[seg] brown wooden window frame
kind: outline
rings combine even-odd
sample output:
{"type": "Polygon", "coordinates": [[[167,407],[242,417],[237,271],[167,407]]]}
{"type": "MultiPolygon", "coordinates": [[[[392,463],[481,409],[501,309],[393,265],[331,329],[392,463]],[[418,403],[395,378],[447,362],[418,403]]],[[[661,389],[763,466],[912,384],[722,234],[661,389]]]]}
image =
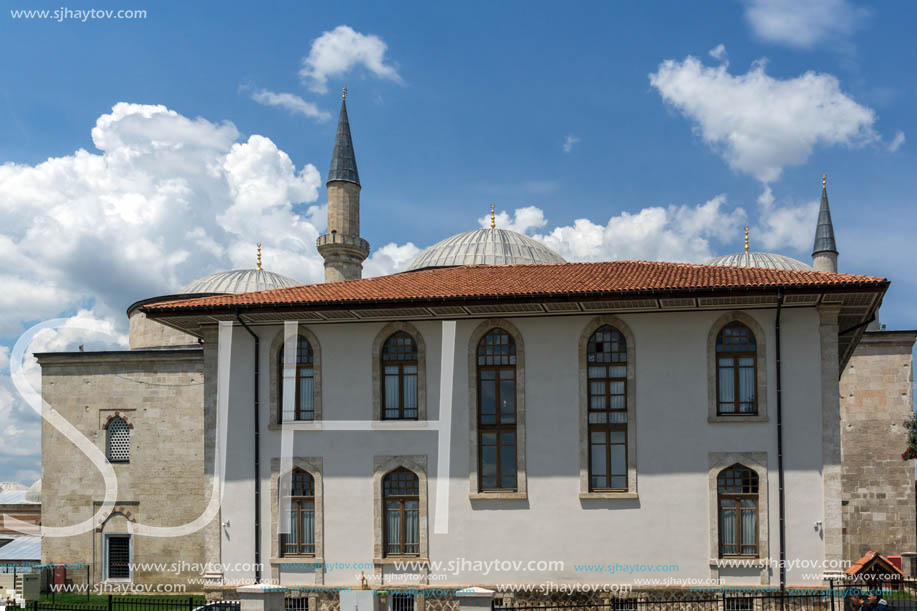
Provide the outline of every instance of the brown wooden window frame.
{"type": "Polygon", "coordinates": [[[716,371],[716,410],[717,416],[729,417],[734,416],[758,416],[758,362],[757,339],[751,328],[745,323],[738,321],[731,321],[722,327],[717,335],[714,346],[714,355],[716,371]],[[739,363],[742,358],[750,359],[752,363],[753,374],[751,384],[753,398],[751,411],[741,411],[740,389],[741,369],[739,363]],[[721,346],[727,346],[725,333],[729,328],[742,328],[747,333],[747,337],[751,341],[745,345],[750,346],[751,350],[721,350],[721,346]],[[733,362],[732,370],[733,384],[733,401],[725,401],[721,399],[721,383],[722,370],[728,369],[720,363],[720,358],[731,358],[733,362]],[[732,404],[734,411],[722,411],[723,403],[732,404]]]}
{"type": "Polygon", "coordinates": [[[402,329],[391,334],[383,344],[380,355],[381,365],[380,387],[381,399],[381,420],[419,420],[419,364],[417,343],[411,335],[402,329]],[[386,382],[390,375],[394,375],[397,380],[399,392],[398,404],[396,408],[398,416],[388,416],[386,382]],[[412,374],[405,372],[405,367],[413,367],[415,380],[414,387],[414,416],[406,415],[405,400],[405,379],[412,374]],[[402,346],[408,345],[407,350],[393,350],[396,345],[393,340],[402,342],[402,346]],[[391,367],[397,367],[398,371],[394,374],[387,373],[387,369],[391,367]],[[402,358],[395,358],[396,354],[402,358]]]}
{"type": "Polygon", "coordinates": [[[717,503],[716,507],[718,528],[717,535],[718,554],[720,558],[758,558],[760,554],[760,535],[761,523],[759,511],[759,478],[757,473],[752,469],[740,463],[736,463],[718,472],[716,483],[717,487],[717,503]],[[742,553],[742,548],[749,544],[744,542],[742,534],[742,512],[750,508],[743,508],[742,501],[752,501],[755,520],[754,554],[742,553]],[[735,547],[736,553],[724,553],[723,532],[723,501],[734,501],[734,506],[727,510],[735,513],[735,547]],[[740,474],[739,478],[732,474],[740,474]]]}
{"type": "Polygon", "coordinates": [[[587,342],[586,354],[587,400],[588,484],[590,492],[620,492],[629,490],[628,437],[628,423],[627,342],[623,333],[612,325],[604,324],[594,331],[587,342]],[[605,479],[608,486],[595,486],[593,471],[593,433],[603,433],[605,437],[603,444],[605,456],[605,479]],[[615,475],[612,471],[612,446],[623,446],[624,473],[615,475]],[[592,400],[594,396],[591,382],[601,382],[604,386],[604,409],[593,409],[592,400]],[[612,341],[618,342],[619,350],[604,350],[606,344],[597,342],[600,334],[609,332],[616,336],[612,341]],[[606,367],[606,375],[601,377],[589,375],[592,367],[606,367]],[[623,407],[612,409],[612,397],[622,397],[623,407]],[[623,368],[623,376],[608,376],[612,367],[623,368]],[[623,443],[612,443],[612,436],[615,432],[623,434],[623,443]],[[624,477],[624,486],[611,486],[612,479],[624,477]],[[621,393],[612,393],[612,383],[622,384],[621,393]],[[623,416],[624,422],[614,423],[610,421],[614,415],[623,416]],[[605,422],[592,422],[593,416],[600,417],[605,422]],[[611,354],[608,359],[599,355],[611,354]]]}
{"type": "Polygon", "coordinates": [[[291,528],[296,524],[296,541],[290,542],[289,539],[294,533],[280,533],[280,553],[282,557],[297,556],[311,557],[315,555],[315,543],[317,526],[315,522],[316,515],[315,506],[315,485],[314,476],[306,470],[297,467],[292,470],[290,476],[291,480],[290,501],[290,520],[291,528]],[[312,544],[303,542],[302,522],[302,515],[312,513],[312,544]],[[296,546],[294,552],[286,549],[291,545],[296,546]]]}
{"type": "Polygon", "coordinates": [[[419,557],[421,549],[420,536],[420,484],[418,475],[406,467],[401,466],[387,473],[382,479],[382,547],[383,557],[419,557]],[[389,511],[389,503],[398,503],[399,529],[397,543],[390,542],[389,511]],[[413,544],[407,544],[407,511],[416,511],[415,523],[417,527],[416,540],[413,544]],[[398,545],[399,551],[390,551],[390,545],[398,545]],[[414,503],[416,508],[412,509],[407,507],[407,503],[414,503]],[[416,549],[407,552],[408,545],[416,549]],[[395,483],[401,484],[395,490],[395,483]]]}
{"type": "Polygon", "coordinates": [[[477,401],[478,492],[516,492],[518,488],[518,415],[517,387],[518,381],[516,343],[511,333],[500,327],[494,327],[484,334],[479,341],[476,353],[477,401]],[[484,435],[494,435],[496,460],[494,478],[496,487],[485,486],[484,435]],[[503,439],[505,435],[512,435],[512,486],[503,486],[504,473],[502,468],[504,448],[503,439]],[[483,409],[483,385],[485,381],[494,383],[494,423],[485,423],[483,409]],[[504,381],[512,381],[511,395],[513,404],[512,422],[501,422],[501,405],[503,397],[502,385],[504,381]],[[493,374],[493,379],[484,380],[484,373],[493,374]],[[507,347],[498,351],[493,347],[505,345],[507,347]],[[499,337],[501,342],[488,341],[499,337]],[[504,379],[504,372],[512,374],[504,379]]]}
{"type": "Polygon", "coordinates": [[[287,419],[283,406],[284,371],[286,344],[281,345],[279,355],[279,405],[280,423],[298,421],[315,421],[315,383],[314,350],[307,338],[302,335],[297,335],[297,342],[294,396],[294,407],[293,418],[287,419]],[[312,375],[306,376],[312,380],[312,410],[303,409],[301,398],[301,387],[302,377],[301,372],[309,371],[312,375]]]}

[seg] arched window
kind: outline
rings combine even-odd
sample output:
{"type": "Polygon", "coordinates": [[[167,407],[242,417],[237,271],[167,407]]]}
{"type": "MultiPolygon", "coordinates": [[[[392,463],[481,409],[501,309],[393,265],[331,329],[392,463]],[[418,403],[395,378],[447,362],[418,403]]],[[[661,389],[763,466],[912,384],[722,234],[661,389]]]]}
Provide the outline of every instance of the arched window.
{"type": "Polygon", "coordinates": [[[107,425],[107,456],[110,463],[126,463],[130,462],[130,428],[127,422],[118,415],[109,421],[107,425]]]}
{"type": "Polygon", "coordinates": [[[757,385],[757,355],[756,340],[752,331],[743,323],[734,321],[722,328],[716,338],[717,415],[753,415],[757,413],[756,389],[757,385]]]}
{"type": "Polygon", "coordinates": [[[627,349],[625,337],[617,329],[605,324],[594,332],[587,342],[589,465],[590,491],[628,490],[627,440],[627,349]]]}
{"type": "Polygon", "coordinates": [[[285,347],[281,348],[279,355],[279,371],[280,379],[279,383],[282,421],[313,421],[315,416],[314,405],[314,356],[311,344],[304,336],[299,335],[297,339],[295,385],[294,397],[296,402],[291,410],[282,405],[283,376],[285,347]]]}
{"type": "Polygon", "coordinates": [[[283,556],[296,555],[313,555],[315,551],[315,488],[314,479],[312,475],[300,468],[294,468],[291,475],[290,504],[290,532],[281,536],[281,548],[283,556]]]}
{"type": "Polygon", "coordinates": [[[402,466],[385,475],[383,482],[384,532],[384,552],[386,556],[396,555],[400,556],[411,555],[419,555],[420,549],[419,524],[420,520],[419,507],[419,480],[416,474],[402,466]]]}
{"type": "Polygon", "coordinates": [[[381,351],[382,371],[382,415],[383,419],[399,419],[416,420],[418,416],[418,353],[417,346],[412,336],[403,331],[397,331],[386,340],[381,351]]]}
{"type": "Polygon", "coordinates": [[[482,337],[477,349],[478,401],[478,416],[479,485],[480,491],[497,490],[515,490],[517,485],[516,476],[516,450],[517,446],[516,409],[516,345],[512,336],[504,329],[494,328],[482,337]]]}
{"type": "Polygon", "coordinates": [[[717,490],[719,513],[719,556],[737,556],[758,557],[758,475],[752,470],[740,464],[735,464],[720,472],[717,477],[717,490]]]}

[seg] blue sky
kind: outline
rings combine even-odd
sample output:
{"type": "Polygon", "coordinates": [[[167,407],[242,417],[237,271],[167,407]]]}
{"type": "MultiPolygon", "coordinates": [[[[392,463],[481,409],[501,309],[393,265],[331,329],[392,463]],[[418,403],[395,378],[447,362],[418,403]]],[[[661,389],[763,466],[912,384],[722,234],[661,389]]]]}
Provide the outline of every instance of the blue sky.
{"type": "MultiPolygon", "coordinates": [[[[495,203],[503,224],[542,239],[570,259],[644,258],[696,261],[741,249],[743,225],[752,226],[752,249],[777,251],[808,262],[822,171],[827,173],[842,271],[887,276],[893,283],[881,314],[890,328],[917,328],[917,285],[911,272],[917,216],[911,211],[917,136],[914,29],[917,6],[903,2],[869,4],[835,0],[815,0],[801,8],[785,0],[747,2],[550,3],[272,3],[269,8],[239,3],[88,3],[68,9],[146,9],[144,19],[26,19],[0,13],[0,245],[7,295],[0,298],[0,365],[24,328],[48,317],[81,315],[110,320],[124,343],[124,308],[136,299],[167,292],[209,272],[253,265],[255,241],[265,242],[265,266],[307,282],[321,279],[313,238],[323,230],[324,176],[327,170],[342,86],[349,87],[348,106],[363,188],[362,233],[375,249],[367,274],[400,270],[420,248],[477,225],[495,203]]],[[[0,480],[37,477],[37,420],[0,379],[0,430],[17,450],[0,449],[0,480]]],[[[70,347],[78,338],[57,333],[38,348],[70,347]]],[[[8,9],[59,9],[61,5],[15,0],[8,9]]]]}

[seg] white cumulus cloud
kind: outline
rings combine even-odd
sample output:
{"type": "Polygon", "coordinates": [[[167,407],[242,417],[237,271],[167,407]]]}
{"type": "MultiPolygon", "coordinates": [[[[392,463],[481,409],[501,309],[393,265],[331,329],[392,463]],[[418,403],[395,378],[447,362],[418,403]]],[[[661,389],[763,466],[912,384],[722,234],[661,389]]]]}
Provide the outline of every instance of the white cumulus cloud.
{"type": "MultiPolygon", "coordinates": [[[[497,227],[521,233],[526,233],[532,229],[539,229],[547,225],[547,220],[545,219],[543,211],[535,206],[527,206],[514,210],[512,216],[504,210],[494,214],[494,219],[497,227]]],[[[491,215],[486,215],[477,219],[479,224],[483,229],[491,226],[491,215]]]]}
{"type": "Polygon", "coordinates": [[[796,0],[745,0],[745,17],[753,33],[761,40],[799,49],[809,49],[828,40],[844,38],[852,34],[869,15],[869,10],[855,6],[847,0],[807,0],[803,2],[796,0]]]}
{"type": "Polygon", "coordinates": [[[369,258],[363,263],[364,277],[386,275],[404,271],[422,250],[411,242],[401,245],[394,243],[389,243],[373,252],[369,258]]]}
{"type": "Polygon", "coordinates": [[[906,137],[904,132],[899,130],[895,134],[888,146],[889,151],[896,152],[906,141],[906,137]]]}
{"type": "Polygon", "coordinates": [[[695,123],[697,133],[735,169],[766,183],[776,180],[785,167],[804,163],[817,145],[856,145],[875,141],[878,137],[873,128],[875,114],[873,110],[856,102],[841,90],[838,80],[832,75],[807,72],[795,78],[777,79],[766,74],[764,61],[756,62],[746,74],[732,75],[725,63],[711,68],[704,65],[696,58],[689,56],[684,61],[666,60],[648,77],[663,99],[695,123]]]}
{"type": "Polygon", "coordinates": [[[346,74],[356,67],[362,67],[377,77],[401,83],[402,79],[394,66],[386,62],[387,44],[376,35],[368,35],[357,32],[347,25],[340,25],[332,30],[325,32],[313,41],[309,54],[302,61],[302,67],[299,74],[307,82],[310,89],[319,93],[327,93],[327,82],[330,77],[346,74]]]}
{"type": "MultiPolygon", "coordinates": [[[[40,419],[13,388],[9,373],[10,346],[18,335],[35,322],[62,317],[90,317],[111,322],[115,337],[95,336],[73,328],[42,332],[33,342],[31,351],[73,351],[84,343],[86,350],[127,347],[125,308],[138,299],[175,292],[186,283],[215,271],[254,268],[257,242],[263,242],[263,268],[309,283],[323,280],[323,263],[315,247],[315,239],[325,228],[326,207],[318,202],[321,177],[312,163],[299,167],[268,138],[255,134],[244,139],[232,123],[186,117],[164,106],[119,103],[98,119],[91,133],[95,151],[80,150],[33,165],[9,162],[0,164],[0,252],[4,265],[0,275],[0,338],[8,339],[0,350],[0,480],[37,469],[40,444],[40,419]]],[[[390,244],[372,254],[367,273],[387,273],[406,266],[417,247],[390,244]]],[[[41,372],[30,355],[23,368],[32,387],[39,388],[41,372]]]]}

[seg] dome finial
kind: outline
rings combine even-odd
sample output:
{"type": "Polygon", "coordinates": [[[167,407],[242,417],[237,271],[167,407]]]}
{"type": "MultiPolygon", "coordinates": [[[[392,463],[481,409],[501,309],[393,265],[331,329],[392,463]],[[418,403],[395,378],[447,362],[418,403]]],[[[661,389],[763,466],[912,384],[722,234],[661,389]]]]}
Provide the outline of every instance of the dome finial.
{"type": "Polygon", "coordinates": [[[744,250],[747,254],[749,251],[749,227],[745,225],[744,230],[744,250]]]}
{"type": "Polygon", "coordinates": [[[825,173],[823,173],[822,181],[823,189],[826,188],[827,174],[825,173]]]}
{"type": "Polygon", "coordinates": [[[491,211],[491,228],[495,228],[495,206],[496,205],[492,204],[490,205],[491,211]]]}
{"type": "Polygon", "coordinates": [[[262,271],[261,250],[262,245],[259,241],[257,244],[257,269],[258,271],[262,271]]]}
{"type": "Polygon", "coordinates": [[[342,90],[342,101],[346,101],[347,89],[345,86],[342,90]]]}

